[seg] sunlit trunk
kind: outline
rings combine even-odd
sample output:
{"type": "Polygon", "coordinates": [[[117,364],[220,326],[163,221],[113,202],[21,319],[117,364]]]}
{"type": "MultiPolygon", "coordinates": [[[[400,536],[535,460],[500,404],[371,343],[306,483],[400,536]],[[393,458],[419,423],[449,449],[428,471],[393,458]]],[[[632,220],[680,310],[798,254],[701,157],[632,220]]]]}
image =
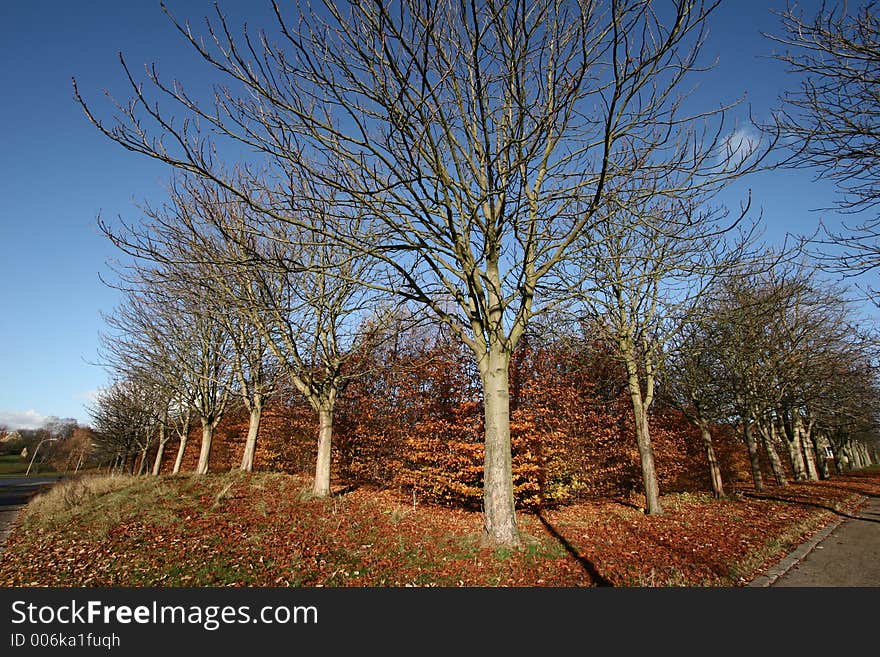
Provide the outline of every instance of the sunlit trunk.
{"type": "Polygon", "coordinates": [[[759,429],[762,437],[763,442],[774,477],[779,486],[787,486],[788,484],[783,464],[776,449],[776,440],[777,436],[775,428],[771,421],[769,429],[766,424],[762,424],[759,429]]]}
{"type": "Polygon", "coordinates": [[[509,410],[510,405],[509,390],[509,368],[510,356],[498,347],[493,347],[480,367],[484,399],[485,438],[483,495],[485,531],[492,542],[499,545],[518,545],[520,541],[516,518],[513,486],[509,410]]]}
{"type": "Polygon", "coordinates": [[[651,514],[662,514],[663,510],[660,501],[660,493],[650,436],[648,417],[648,411],[644,403],[635,363],[627,359],[628,383],[632,404],[637,446],[639,453],[643,484],[646,502],[646,513],[651,514]]]}
{"type": "Polygon", "coordinates": [[[800,414],[797,414],[794,421],[795,438],[804,457],[805,473],[805,478],[812,480],[818,480],[818,472],[816,466],[815,454],[812,448],[812,444],[807,435],[807,431],[804,425],[800,414]]]}
{"type": "Polygon", "coordinates": [[[214,424],[207,420],[202,420],[202,436],[200,454],[196,470],[196,475],[202,475],[207,474],[209,467],[210,453],[211,453],[214,424]]]}
{"type": "Polygon", "coordinates": [[[188,440],[188,436],[184,433],[180,438],[180,442],[172,472],[172,474],[179,474],[184,456],[188,440]]]}
{"type": "Polygon", "coordinates": [[[262,403],[256,402],[251,405],[249,426],[243,454],[240,469],[244,471],[251,472],[254,466],[256,445],[260,424],[262,408],[262,403]]]}
{"type": "Polygon", "coordinates": [[[160,472],[162,461],[164,456],[165,440],[161,440],[158,444],[157,451],[154,461],[152,469],[152,475],[157,477],[160,472]]]}
{"type": "Polygon", "coordinates": [[[824,435],[820,432],[814,432],[812,441],[814,445],[817,458],[817,465],[819,472],[820,478],[824,480],[830,477],[830,471],[828,463],[828,458],[826,454],[826,446],[828,443],[824,435]]]}
{"type": "Polygon", "coordinates": [[[317,497],[326,497],[330,495],[331,450],[333,425],[333,407],[332,403],[321,405],[318,409],[319,422],[317,458],[313,490],[313,495],[317,497]]]}
{"type": "Polygon", "coordinates": [[[163,424],[159,429],[159,437],[157,450],[152,469],[152,475],[157,477],[160,472],[164,455],[165,445],[168,439],[166,434],[167,434],[166,428],[163,424]]]}
{"type": "Polygon", "coordinates": [[[179,446],[173,469],[172,474],[179,474],[185,453],[188,441],[190,422],[188,414],[185,419],[182,427],[178,434],[180,438],[179,446]]]}
{"type": "Polygon", "coordinates": [[[147,470],[147,460],[149,445],[147,445],[142,448],[138,465],[137,472],[137,476],[142,476],[147,470]]]}
{"type": "Polygon", "coordinates": [[[797,481],[805,481],[807,477],[805,464],[799,436],[799,432],[794,422],[784,422],[783,429],[788,448],[794,476],[797,481]]]}

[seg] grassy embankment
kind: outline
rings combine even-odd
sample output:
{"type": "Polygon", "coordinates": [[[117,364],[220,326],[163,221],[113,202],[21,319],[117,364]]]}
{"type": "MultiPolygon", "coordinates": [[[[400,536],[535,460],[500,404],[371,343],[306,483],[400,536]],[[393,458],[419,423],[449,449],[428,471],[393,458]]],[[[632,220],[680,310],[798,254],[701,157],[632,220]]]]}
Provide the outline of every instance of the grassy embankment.
{"type": "Polygon", "coordinates": [[[528,538],[521,550],[493,549],[482,544],[480,513],[419,504],[391,491],[361,487],[323,499],[310,499],[308,478],[275,473],[231,473],[202,476],[122,477],[86,476],[68,480],[32,500],[21,515],[0,559],[0,586],[413,586],[741,586],[839,513],[851,513],[865,494],[880,494],[880,469],[773,489],[760,496],[745,490],[734,499],[716,500],[701,492],[664,495],[665,515],[649,517],[629,503],[603,499],[537,513],[519,512],[520,525],[528,538]]]}

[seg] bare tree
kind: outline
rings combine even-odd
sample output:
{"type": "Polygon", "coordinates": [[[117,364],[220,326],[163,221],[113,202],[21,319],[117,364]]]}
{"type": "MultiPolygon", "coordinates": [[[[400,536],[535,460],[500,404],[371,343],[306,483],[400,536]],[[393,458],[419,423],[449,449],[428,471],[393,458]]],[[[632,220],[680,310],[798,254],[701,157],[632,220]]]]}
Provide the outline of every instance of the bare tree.
{"type": "Polygon", "coordinates": [[[661,391],[664,399],[683,412],[686,418],[699,429],[706,452],[712,490],[717,499],[725,496],[723,477],[713,444],[712,425],[730,420],[733,415],[724,386],[724,374],[722,364],[718,356],[718,336],[710,322],[702,321],[701,317],[692,317],[668,344],[663,364],[663,383],[661,391]]]}
{"type": "Polygon", "coordinates": [[[92,123],[126,148],[208,178],[271,217],[313,231],[316,227],[261,202],[260,195],[223,174],[220,151],[230,141],[262,154],[279,181],[307,169],[307,177],[335,193],[333,232],[322,237],[383,262],[396,274],[384,288],[427,307],[472,350],[482,379],[485,427],[484,514],[486,532],[498,544],[518,544],[511,466],[508,366],[515,347],[531,318],[556,302],[548,291],[564,288],[558,274],[578,239],[592,227],[614,181],[635,164],[644,169],[678,168],[700,171],[694,184],[710,186],[723,174],[727,158],[714,169],[709,165],[728,142],[722,139],[697,140],[693,129],[697,118],[684,113],[678,88],[695,66],[706,22],[716,2],[675,0],[661,11],[648,1],[610,0],[606,3],[505,0],[483,3],[400,1],[324,3],[320,10],[283,10],[275,4],[277,38],[245,32],[237,38],[220,10],[203,40],[185,24],[174,22],[199,55],[223,75],[227,86],[217,87],[212,104],[198,103],[179,83],[167,84],[150,68],[146,88],[123,65],[132,85],[132,101],[118,106],[120,119],[106,125],[76,93],[92,123]],[[370,241],[342,229],[352,216],[367,216],[374,226],[370,241]],[[154,92],[187,115],[180,122],[150,96],[154,92]],[[643,144],[650,144],[651,158],[641,159],[643,144]],[[208,129],[222,137],[208,140],[208,129]]]}
{"type": "Polygon", "coordinates": [[[762,445],[778,485],[787,485],[787,474],[776,447],[785,445],[795,480],[817,479],[822,474],[824,446],[843,416],[850,414],[846,391],[851,385],[860,391],[856,396],[862,405],[875,387],[852,374],[860,369],[856,364],[870,362],[868,343],[860,334],[852,306],[844,291],[820,279],[818,271],[801,263],[777,264],[723,281],[709,297],[700,331],[710,336],[712,381],[703,380],[703,394],[721,392],[723,414],[739,419],[748,448],[756,490],[764,489],[759,449],[762,445]]]}
{"type": "MultiPolygon", "coordinates": [[[[595,318],[625,369],[632,410],[648,514],[663,513],[650,434],[650,410],[655,398],[657,380],[668,345],[692,317],[703,294],[716,280],[742,265],[748,235],[735,231],[746,210],[732,217],[723,209],[711,209],[700,186],[691,184],[692,171],[678,174],[677,194],[657,194],[657,179],[631,175],[626,183],[617,186],[618,193],[610,197],[591,243],[584,244],[573,258],[582,267],[583,293],[580,299],[595,318]]],[[[669,180],[676,170],[672,167],[661,174],[669,180]]],[[[736,170],[736,164],[730,161],[726,166],[731,172],[736,170]]],[[[731,151],[729,157],[739,158],[731,151]]]]}
{"type": "Polygon", "coordinates": [[[133,380],[119,379],[100,392],[94,405],[90,411],[96,433],[96,445],[106,458],[112,459],[120,471],[134,474],[136,461],[140,457],[137,474],[142,474],[146,467],[146,455],[153,441],[156,427],[156,402],[155,391],[133,380]]]}
{"type": "Polygon", "coordinates": [[[835,181],[841,194],[837,206],[845,212],[868,214],[868,219],[858,220],[838,231],[826,228],[814,241],[818,258],[838,270],[850,274],[859,274],[880,267],[880,222],[874,211],[880,203],[880,97],[876,91],[880,82],[880,21],[874,0],[861,3],[823,2],[815,16],[809,17],[795,4],[780,14],[783,34],[766,36],[786,49],[773,56],[789,65],[789,71],[798,77],[800,86],[781,97],[782,106],[771,129],[782,132],[791,151],[783,164],[817,170],[817,176],[835,181]],[[829,245],[840,247],[835,254],[826,253],[829,245]]]}
{"type": "MultiPolygon", "coordinates": [[[[103,341],[109,360],[130,371],[144,373],[176,393],[168,398],[185,401],[199,417],[202,425],[202,439],[196,474],[204,474],[208,471],[213,432],[223,416],[228,404],[232,382],[231,377],[229,338],[222,323],[213,315],[213,308],[206,304],[199,304],[187,293],[184,286],[161,285],[168,282],[167,272],[156,275],[158,271],[136,265],[135,271],[142,289],[131,288],[126,293],[125,301],[106,320],[110,330],[103,341]]],[[[186,277],[177,283],[186,283],[186,277]]]]}

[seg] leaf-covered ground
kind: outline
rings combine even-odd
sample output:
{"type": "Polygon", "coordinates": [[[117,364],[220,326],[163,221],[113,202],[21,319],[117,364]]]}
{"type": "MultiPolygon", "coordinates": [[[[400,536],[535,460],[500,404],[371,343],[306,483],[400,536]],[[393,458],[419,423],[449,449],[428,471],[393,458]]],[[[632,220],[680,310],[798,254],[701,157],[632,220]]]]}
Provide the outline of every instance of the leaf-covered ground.
{"type": "Polygon", "coordinates": [[[761,496],[744,490],[734,499],[717,501],[704,494],[677,494],[664,496],[665,515],[647,517],[638,507],[623,501],[599,500],[542,512],[518,514],[527,542],[521,550],[494,549],[482,544],[480,513],[410,503],[391,491],[362,488],[337,492],[328,500],[308,499],[308,480],[291,475],[230,473],[203,477],[107,478],[69,482],[32,502],[21,514],[0,558],[0,586],[736,586],[744,584],[838,514],[851,514],[865,495],[880,495],[880,470],[874,469],[822,481],[771,488],[761,496]]]}

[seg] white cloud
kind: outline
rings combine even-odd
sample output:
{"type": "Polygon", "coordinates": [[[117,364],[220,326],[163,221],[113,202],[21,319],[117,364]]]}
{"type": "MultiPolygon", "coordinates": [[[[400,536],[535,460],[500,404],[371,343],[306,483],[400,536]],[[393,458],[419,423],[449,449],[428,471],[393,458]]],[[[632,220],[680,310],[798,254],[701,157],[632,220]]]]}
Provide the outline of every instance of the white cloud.
{"type": "Polygon", "coordinates": [[[738,166],[758,151],[761,144],[760,137],[756,134],[754,130],[747,128],[737,128],[725,137],[722,142],[723,150],[722,160],[728,162],[729,165],[738,166]]]}
{"type": "Polygon", "coordinates": [[[0,411],[0,426],[5,426],[11,429],[36,429],[41,427],[49,417],[42,415],[32,409],[27,411],[0,411]]]}

